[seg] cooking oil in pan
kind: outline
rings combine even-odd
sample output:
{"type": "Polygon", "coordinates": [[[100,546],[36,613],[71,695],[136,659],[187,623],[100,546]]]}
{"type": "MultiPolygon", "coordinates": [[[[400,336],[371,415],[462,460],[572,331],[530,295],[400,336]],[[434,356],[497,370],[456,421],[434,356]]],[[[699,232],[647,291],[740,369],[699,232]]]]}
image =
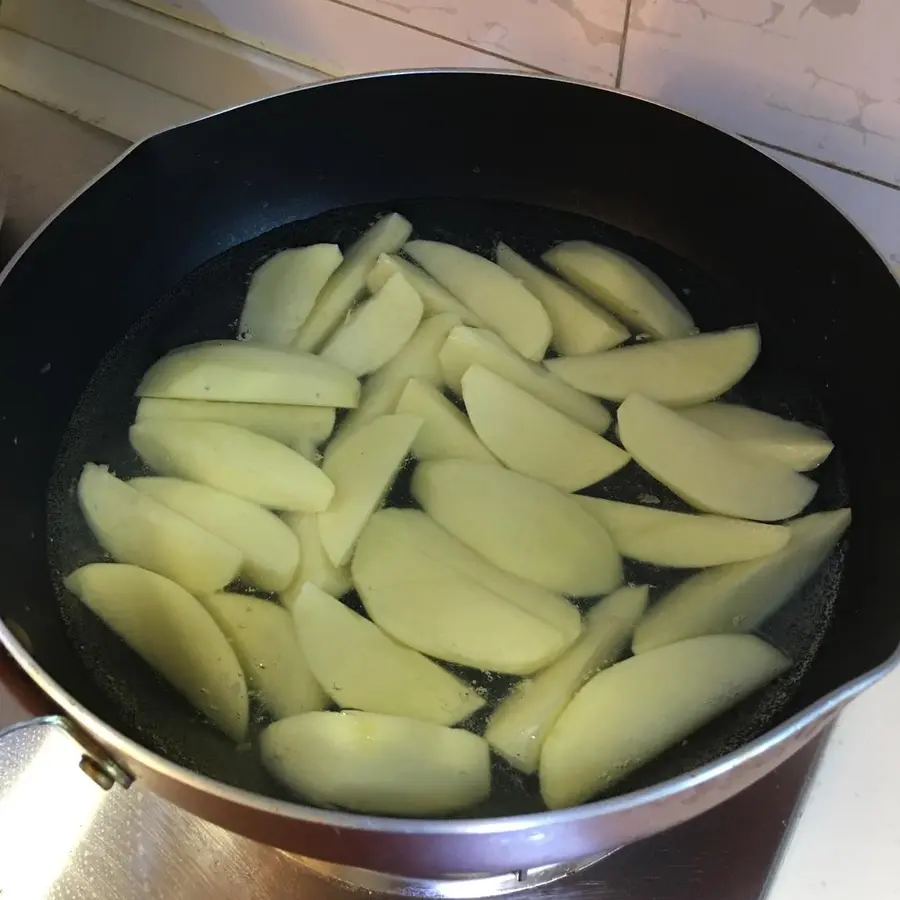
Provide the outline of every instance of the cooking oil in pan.
{"type": "MultiPolygon", "coordinates": [[[[120,728],[163,756],[229,783],[282,797],[285,793],[263,770],[253,743],[237,748],[187,707],[180,698],[61,586],[61,578],[79,566],[104,557],[78,510],[74,487],[85,462],[105,463],[121,478],[149,474],[128,444],[127,430],[135,415],[134,391],[144,371],[168,350],[201,340],[233,338],[250,275],[263,259],[286,247],[333,241],[345,247],[384,209],[361,205],[284,226],[225,252],[191,273],[140,320],[104,360],[81,399],[61,450],[49,495],[48,510],[51,560],[66,628],[93,678],[114,702],[121,715],[120,728]]],[[[718,284],[695,267],[660,247],[585,217],[510,203],[427,199],[393,204],[415,227],[414,237],[448,241],[488,256],[500,238],[533,260],[558,241],[584,238],[615,247],[641,260],[677,291],[703,331],[758,322],[765,353],[732,399],[829,430],[806,366],[780,334],[778,314],[742,292],[742,286],[718,284]]],[[[842,554],[837,550],[813,580],[760,630],[761,635],[792,658],[794,666],[776,682],[621,783],[618,792],[644,786],[708,762],[752,739],[778,718],[794,694],[826,630],[841,581],[842,554]]],[[[536,778],[525,777],[495,756],[492,797],[472,815],[506,815],[542,809],[536,778]]],[[[586,493],[673,510],[688,511],[684,503],[633,463],[586,493]]],[[[447,664],[489,702],[466,726],[482,733],[488,715],[516,679],[447,664]]],[[[846,505],[847,495],[838,451],[813,476],[821,484],[811,511],[846,505]]],[[[692,573],[626,561],[626,578],[630,583],[651,585],[653,600],[692,573]]],[[[386,500],[387,506],[414,507],[409,486],[412,465],[407,463],[386,500]]],[[[254,733],[270,721],[259,707],[253,708],[254,733]]],[[[356,611],[365,614],[358,597],[353,593],[342,599],[356,611]]],[[[581,609],[589,608],[596,598],[579,599],[581,609]]]]}

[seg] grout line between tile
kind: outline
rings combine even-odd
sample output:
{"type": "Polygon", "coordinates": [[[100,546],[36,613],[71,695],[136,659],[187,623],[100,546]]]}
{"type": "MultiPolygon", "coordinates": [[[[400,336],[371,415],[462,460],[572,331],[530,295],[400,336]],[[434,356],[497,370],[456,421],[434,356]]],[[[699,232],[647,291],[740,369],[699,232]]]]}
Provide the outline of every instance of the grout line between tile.
{"type": "Polygon", "coordinates": [[[625,59],[626,45],[629,28],[632,5],[633,0],[626,0],[623,23],[618,62],[614,85],[617,90],[621,87],[625,59]]]}
{"type": "Polygon", "coordinates": [[[894,190],[900,191],[900,184],[893,183],[865,173],[848,169],[837,164],[819,159],[795,150],[761,140],[745,134],[739,134],[740,137],[757,146],[780,152],[804,161],[830,169],[837,172],[867,181],[876,185],[894,190]]]}

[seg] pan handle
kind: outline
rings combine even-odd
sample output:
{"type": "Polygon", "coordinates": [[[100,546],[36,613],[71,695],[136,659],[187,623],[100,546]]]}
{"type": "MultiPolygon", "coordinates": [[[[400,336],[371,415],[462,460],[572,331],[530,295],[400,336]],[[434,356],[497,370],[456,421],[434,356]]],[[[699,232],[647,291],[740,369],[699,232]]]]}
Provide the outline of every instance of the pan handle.
{"type": "Polygon", "coordinates": [[[0,645],[0,741],[8,734],[34,724],[43,723],[60,729],[79,744],[83,753],[78,767],[105,791],[117,784],[124,788],[129,787],[134,781],[133,777],[107,754],[103,747],[92,738],[76,723],[64,714],[37,686],[20,667],[4,648],[0,645]]]}

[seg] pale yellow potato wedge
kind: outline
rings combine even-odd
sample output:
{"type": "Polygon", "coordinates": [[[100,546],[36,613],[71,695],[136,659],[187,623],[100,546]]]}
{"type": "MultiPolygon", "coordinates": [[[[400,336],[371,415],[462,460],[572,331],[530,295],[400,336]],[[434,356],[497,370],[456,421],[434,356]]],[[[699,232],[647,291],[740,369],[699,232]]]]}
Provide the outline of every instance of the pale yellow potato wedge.
{"type": "Polygon", "coordinates": [[[536,582],[551,591],[574,596],[588,596],[607,593],[620,585],[622,578],[621,559],[605,529],[571,497],[546,484],[495,465],[463,460],[434,460],[418,464],[412,479],[412,494],[424,509],[436,522],[497,566],[522,578],[536,582]]]}
{"type": "Polygon", "coordinates": [[[501,242],[496,251],[496,263],[516,278],[541,301],[550,319],[553,333],[550,345],[560,354],[573,355],[603,351],[619,345],[630,337],[630,331],[613,316],[579,291],[560,279],[534,265],[501,242]]]}
{"type": "Polygon", "coordinates": [[[628,325],[653,337],[667,339],[683,337],[695,332],[696,328],[689,313],[668,286],[647,267],[623,253],[586,241],[579,240],[562,243],[548,251],[542,257],[547,264],[623,320],[628,325]]]}
{"type": "Polygon", "coordinates": [[[169,399],[145,397],[138,404],[135,422],[159,418],[216,421],[245,428],[291,447],[309,458],[317,445],[325,441],[333,432],[335,421],[335,409],[326,407],[297,406],[282,404],[226,402],[169,399]]]}
{"type": "Polygon", "coordinates": [[[681,416],[677,412],[639,395],[632,395],[620,406],[618,412],[618,435],[624,446],[644,469],[697,509],[722,515],[768,522],[782,520],[796,515],[811,501],[817,489],[815,482],[780,463],[746,453],[727,440],[681,416]]]}
{"type": "Polygon", "coordinates": [[[433,241],[410,241],[403,249],[441,284],[455,295],[518,353],[530,360],[541,360],[549,345],[552,333],[549,317],[538,299],[517,279],[491,261],[450,244],[433,241]]]}
{"type": "Polygon", "coordinates": [[[681,410],[682,415],[700,425],[736,443],[743,449],[783,463],[796,471],[806,472],[814,469],[827,459],[834,446],[825,433],[819,429],[741,405],[718,402],[689,407],[681,410]]]}
{"type": "Polygon", "coordinates": [[[253,272],[238,327],[240,337],[276,347],[287,347],[293,342],[300,326],[306,321],[322,288],[342,261],[341,251],[336,244],[323,243],[280,251],[268,259],[253,272]]]}
{"type": "Polygon", "coordinates": [[[419,459],[461,458],[478,460],[486,462],[496,462],[495,458],[478,437],[468,419],[452,402],[442,395],[438,389],[424,381],[410,379],[402,393],[396,407],[398,413],[416,415],[422,419],[423,423],[411,448],[414,455],[419,459]]]}
{"type": "Polygon", "coordinates": [[[360,533],[371,515],[382,503],[403,463],[422,424],[422,418],[405,415],[393,415],[381,417],[361,428],[325,459],[322,469],[335,485],[334,501],[326,512],[319,514],[318,523],[322,545],[334,566],[343,566],[349,561],[360,533]]]}
{"type": "Polygon", "coordinates": [[[664,596],[653,608],[634,634],[633,648],[635,653],[642,653],[670,643],[705,634],[750,632],[755,629],[801,589],[821,566],[850,524],[851,514],[848,508],[812,514],[789,523],[790,540],[781,551],[759,559],[735,563],[704,571],[689,578],[664,596]]]}
{"type": "Polygon", "coordinates": [[[473,689],[421,654],[394,642],[374,624],[311,584],[306,584],[293,603],[292,612],[301,648],[317,681],[339,706],[423,720],[449,726],[461,721],[483,706],[484,702],[473,689]]]}
{"type": "Polygon", "coordinates": [[[321,357],[337,364],[359,376],[375,372],[393,358],[408,341],[420,323],[423,313],[423,303],[415,291],[400,274],[390,278],[378,292],[358,306],[325,344],[320,353],[321,357]]]}
{"type": "Polygon", "coordinates": [[[566,491],[576,491],[602,480],[630,462],[630,456],[620,448],[522,389],[480,365],[472,365],[462,377],[463,399],[474,430],[485,446],[509,468],[566,491]]]}
{"type": "Polygon", "coordinates": [[[130,480],[129,486],[180,514],[239,550],[243,560],[239,574],[249,583],[266,591],[284,590],[293,577],[299,563],[299,543],[293,531],[273,513],[256,504],[209,486],[176,478],[158,477],[143,477],[130,480]]]}
{"type": "Polygon", "coordinates": [[[550,809],[568,807],[589,800],[668,748],[677,743],[784,672],[791,663],[782,653],[752,635],[713,635],[691,639],[630,658],[598,673],[579,691],[551,728],[542,748],[539,770],[542,797],[550,809]]]}
{"type": "Polygon", "coordinates": [[[331,702],[312,674],[299,644],[291,615],[287,610],[277,604],[251,596],[231,593],[216,593],[199,598],[232,646],[242,667],[249,690],[254,693],[262,704],[277,719],[326,708],[331,702]]]}
{"type": "Polygon", "coordinates": [[[401,274],[422,300],[426,315],[449,313],[456,315],[462,324],[484,327],[484,321],[421,268],[398,256],[389,254],[382,254],[369,274],[367,284],[369,291],[375,293],[395,274],[401,274]]]}
{"type": "Polygon", "coordinates": [[[348,566],[335,567],[322,546],[317,517],[311,514],[293,513],[285,513],[284,520],[294,533],[300,545],[300,560],[293,579],[290,584],[281,594],[281,603],[290,610],[293,602],[306,582],[310,582],[332,596],[339,597],[351,590],[352,583],[348,566]]]}
{"type": "Polygon", "coordinates": [[[446,545],[454,540],[423,514],[413,510],[385,509],[374,515],[362,533],[351,567],[354,583],[371,619],[394,639],[432,657],[488,671],[530,675],[559,656],[571,642],[562,631],[508,599],[479,576],[478,565],[467,571],[446,545]]]}
{"type": "Polygon", "coordinates": [[[787,527],[706,514],[695,515],[673,512],[652,507],[578,495],[577,501],[606,528],[619,552],[626,557],[659,566],[701,568],[763,557],[781,550],[790,540],[790,532],[787,527]]]}
{"type": "Polygon", "coordinates": [[[260,736],[261,761],[274,777],[305,800],[327,807],[332,806],[363,813],[405,816],[440,816],[462,811],[488,798],[491,787],[489,748],[483,738],[466,731],[394,716],[352,711],[308,713],[270,725],[260,736]]]}
{"type": "Polygon", "coordinates": [[[110,473],[106,468],[88,463],[82,471],[77,490],[79,506],[92,532],[105,551],[119,562],[132,564],[167,577],[192,592],[210,592],[222,588],[236,577],[242,564],[242,554],[236,547],[165,505],[136,490],[110,473]]]}
{"type": "Polygon", "coordinates": [[[646,586],[624,586],[596,604],[586,616],[584,633],[580,640],[555,662],[533,678],[519,682],[491,715],[484,737],[495,751],[516,768],[529,775],[537,771],[542,745],[553,724],[585,681],[598,671],[617,661],[647,606],[649,590],[646,586]]]}
{"type": "Polygon", "coordinates": [[[438,356],[448,334],[460,322],[457,316],[449,314],[439,314],[423,321],[409,341],[393,359],[367,380],[362,392],[359,406],[345,417],[333,439],[326,448],[326,455],[333,453],[347,438],[364,425],[383,415],[394,413],[399,399],[409,380],[414,378],[437,387],[443,385],[443,375],[438,356]]]}
{"type": "Polygon", "coordinates": [[[246,682],[236,654],[213,619],[196,598],[175,582],[142,568],[124,564],[95,563],[80,568],[65,579],[65,586],[83,602],[197,709],[227,735],[238,742],[245,740],[248,722],[248,703],[246,682]]]}
{"type": "Polygon", "coordinates": [[[668,406],[682,406],[704,402],[720,395],[736,384],[750,370],[758,355],[761,346],[756,325],[679,339],[633,345],[597,354],[556,358],[545,362],[547,369],[569,384],[592,395],[615,401],[622,401],[632,394],[640,394],[668,406]]]}
{"type": "Polygon", "coordinates": [[[353,374],[319,357],[237,341],[210,341],[179,348],[157,361],[145,374],[136,391],[136,396],[174,399],[261,403],[350,408],[358,406],[360,384],[353,374]]]}
{"type": "Polygon", "coordinates": [[[411,234],[412,226],[405,218],[395,213],[390,213],[377,221],[347,249],[341,264],[329,279],[320,293],[311,313],[299,330],[291,346],[295,351],[312,352],[318,351],[343,321],[352,307],[364,295],[366,288],[366,278],[381,253],[392,253],[400,249],[411,234]]]}
{"type": "Polygon", "coordinates": [[[458,325],[450,331],[440,353],[439,358],[444,380],[454,393],[461,395],[462,377],[472,365],[479,364],[524,390],[593,431],[604,433],[611,423],[611,416],[602,404],[567,384],[540,365],[526,360],[490,331],[458,325]]]}
{"type": "Polygon", "coordinates": [[[311,512],[318,512],[327,509],[334,495],[334,484],[320,469],[300,454],[271,439],[239,427],[216,422],[152,419],[133,425],[128,432],[131,444],[140,457],[156,472],[206,484],[271,509],[311,512]]]}

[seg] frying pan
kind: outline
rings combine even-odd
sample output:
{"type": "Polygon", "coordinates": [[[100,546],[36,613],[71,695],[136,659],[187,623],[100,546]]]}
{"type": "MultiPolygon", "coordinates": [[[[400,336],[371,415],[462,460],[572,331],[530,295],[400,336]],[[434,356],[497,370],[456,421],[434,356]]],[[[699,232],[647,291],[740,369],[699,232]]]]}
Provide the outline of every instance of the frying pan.
{"type": "MultiPolygon", "coordinates": [[[[0,572],[0,641],[79,733],[104,748],[114,779],[136,781],[202,816],[260,841],[323,860],[416,877],[522,869],[596,854],[687,820],[752,783],[807,742],[842,705],[891,669],[900,639],[900,608],[893,600],[900,542],[900,480],[894,476],[897,429],[891,394],[899,382],[900,289],[879,255],[846,218],[803,181],[749,145],[685,115],[630,96],[558,79],[456,70],[355,77],[278,95],[161,133],[135,146],[47,223],[0,276],[5,341],[0,360],[0,572]],[[251,268],[280,247],[326,240],[347,245],[379,212],[403,212],[421,237],[452,240],[484,252],[500,237],[530,257],[557,241],[574,237],[601,240],[638,257],[679,291],[703,330],[758,321],[765,349],[742,398],[826,427],[839,450],[817,474],[821,508],[851,503],[854,519],[849,540],[814,583],[763,630],[797,660],[792,672],[623,784],[618,794],[569,810],[544,812],[498,768],[498,804],[478,811],[479,818],[415,822],[316,809],[289,800],[270,782],[252,752],[240,753],[200,720],[59,587],[59,574],[97,555],[72,507],[73,480],[86,458],[108,463],[125,476],[138,471],[124,441],[138,375],[163,352],[189,341],[230,335],[251,268]]],[[[664,587],[665,574],[642,573],[664,587]]]]}

